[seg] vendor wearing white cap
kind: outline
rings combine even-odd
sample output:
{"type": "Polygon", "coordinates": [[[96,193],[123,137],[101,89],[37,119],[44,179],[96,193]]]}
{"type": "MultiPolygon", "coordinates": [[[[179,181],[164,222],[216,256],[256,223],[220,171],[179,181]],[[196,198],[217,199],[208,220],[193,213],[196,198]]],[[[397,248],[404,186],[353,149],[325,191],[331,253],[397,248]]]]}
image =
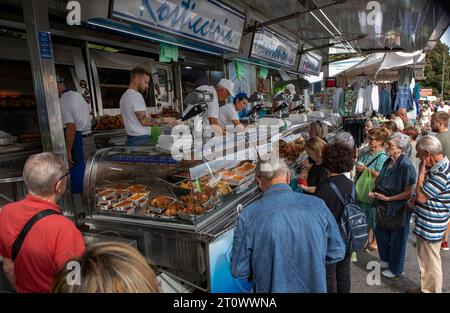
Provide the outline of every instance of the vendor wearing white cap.
{"type": "MultiPolygon", "coordinates": [[[[290,95],[291,100],[296,93],[295,86],[292,84],[288,84],[284,89],[276,93],[275,96],[276,96],[282,93],[289,97],[290,95]]],[[[272,109],[273,111],[277,109],[278,108],[278,104],[277,101],[274,101],[272,105],[272,109]]],[[[293,108],[291,108],[291,103],[289,103],[289,109],[286,111],[288,111],[293,108]]]]}
{"type": "Polygon", "coordinates": [[[200,86],[195,90],[210,92],[213,94],[213,101],[207,103],[208,109],[204,121],[204,126],[208,125],[212,125],[217,132],[221,133],[221,128],[218,121],[219,113],[219,107],[226,104],[227,100],[233,93],[234,84],[231,80],[225,79],[221,79],[215,87],[207,85],[200,86]]]}

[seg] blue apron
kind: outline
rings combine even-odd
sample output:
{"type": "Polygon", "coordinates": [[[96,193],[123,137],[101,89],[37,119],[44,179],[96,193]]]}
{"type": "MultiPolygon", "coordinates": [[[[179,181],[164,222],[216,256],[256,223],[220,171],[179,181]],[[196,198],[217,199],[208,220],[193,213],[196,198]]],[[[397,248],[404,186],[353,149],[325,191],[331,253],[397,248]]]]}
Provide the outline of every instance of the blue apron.
{"type": "Polygon", "coordinates": [[[72,194],[83,193],[83,183],[85,167],[83,156],[83,144],[82,133],[78,131],[76,132],[72,149],[72,158],[75,163],[74,167],[70,169],[71,190],[72,194]]]}

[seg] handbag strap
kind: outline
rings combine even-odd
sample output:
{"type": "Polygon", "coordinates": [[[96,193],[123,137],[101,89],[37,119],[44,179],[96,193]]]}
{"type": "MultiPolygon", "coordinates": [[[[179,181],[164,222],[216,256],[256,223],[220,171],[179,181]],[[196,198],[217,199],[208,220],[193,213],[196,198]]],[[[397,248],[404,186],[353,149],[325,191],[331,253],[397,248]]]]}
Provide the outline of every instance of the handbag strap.
{"type": "Polygon", "coordinates": [[[384,154],[383,152],[379,154],[366,165],[367,168],[371,165],[377,160],[378,160],[381,155],[384,154]]]}
{"type": "Polygon", "coordinates": [[[13,260],[14,262],[18,255],[26,237],[29,232],[36,223],[40,220],[48,216],[56,214],[61,214],[51,209],[47,209],[42,211],[41,211],[30,218],[20,232],[13,244],[12,249],[12,262],[13,260]]]}
{"type": "MultiPolygon", "coordinates": [[[[369,166],[373,164],[382,154],[383,154],[385,153],[381,153],[379,154],[366,165],[365,165],[368,169],[369,167],[369,166]]],[[[355,183],[357,181],[362,174],[362,172],[361,172],[357,174],[355,179],[355,183]]]]}

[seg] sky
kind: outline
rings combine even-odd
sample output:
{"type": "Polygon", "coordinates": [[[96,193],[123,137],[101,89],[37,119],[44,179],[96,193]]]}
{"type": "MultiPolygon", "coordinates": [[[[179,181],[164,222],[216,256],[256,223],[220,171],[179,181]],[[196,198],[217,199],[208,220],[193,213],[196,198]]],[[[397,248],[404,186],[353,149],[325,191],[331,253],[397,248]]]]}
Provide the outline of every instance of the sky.
{"type": "Polygon", "coordinates": [[[440,41],[450,47],[450,27],[448,27],[446,31],[442,37],[441,37],[440,41]]]}

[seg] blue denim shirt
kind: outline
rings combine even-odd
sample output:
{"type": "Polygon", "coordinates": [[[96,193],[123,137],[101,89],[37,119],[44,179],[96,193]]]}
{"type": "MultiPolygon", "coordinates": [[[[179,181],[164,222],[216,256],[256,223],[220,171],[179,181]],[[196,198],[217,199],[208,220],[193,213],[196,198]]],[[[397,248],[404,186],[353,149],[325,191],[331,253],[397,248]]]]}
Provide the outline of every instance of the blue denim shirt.
{"type": "Polygon", "coordinates": [[[409,86],[405,85],[398,90],[397,95],[394,106],[394,110],[395,112],[399,110],[400,108],[404,108],[408,110],[412,110],[413,109],[415,104],[414,103],[413,97],[409,86]]]}
{"type": "Polygon", "coordinates": [[[294,192],[288,184],[275,184],[268,189],[261,198],[244,209],[239,216],[234,236],[231,263],[232,274],[236,277],[253,279],[256,292],[326,292],[326,264],[340,261],[344,258],[345,247],[335,219],[323,201],[317,197],[294,192]]]}
{"type": "MultiPolygon", "coordinates": [[[[397,160],[394,166],[390,169],[389,166],[391,160],[390,158],[386,160],[375,182],[375,189],[385,195],[389,196],[393,196],[404,192],[407,186],[415,185],[417,178],[417,173],[409,158],[402,154],[397,160]]],[[[401,200],[386,202],[379,200],[373,200],[373,206],[375,207],[379,204],[385,204],[387,207],[387,215],[394,215],[400,208],[404,208],[407,204],[407,200],[401,200]]]]}

